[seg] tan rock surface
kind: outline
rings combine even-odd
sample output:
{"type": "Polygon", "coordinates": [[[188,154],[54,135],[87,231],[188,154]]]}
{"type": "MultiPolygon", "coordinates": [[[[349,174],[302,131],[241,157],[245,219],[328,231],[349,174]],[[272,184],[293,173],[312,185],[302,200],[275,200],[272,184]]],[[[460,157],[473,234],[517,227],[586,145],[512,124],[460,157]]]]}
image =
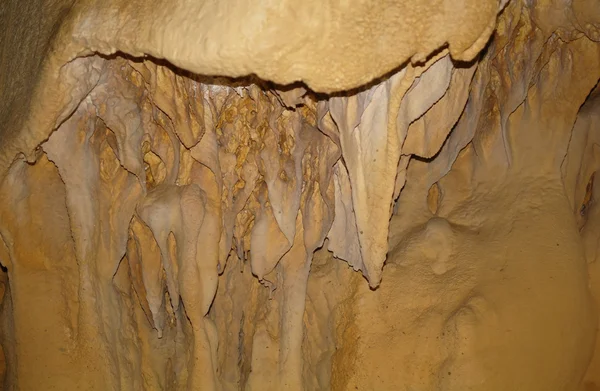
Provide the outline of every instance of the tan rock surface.
{"type": "Polygon", "coordinates": [[[0,265],[0,381],[7,390],[566,390],[600,390],[598,227],[599,148],[600,8],[595,0],[481,1],[329,2],[233,2],[13,1],[0,3],[0,265]]]}

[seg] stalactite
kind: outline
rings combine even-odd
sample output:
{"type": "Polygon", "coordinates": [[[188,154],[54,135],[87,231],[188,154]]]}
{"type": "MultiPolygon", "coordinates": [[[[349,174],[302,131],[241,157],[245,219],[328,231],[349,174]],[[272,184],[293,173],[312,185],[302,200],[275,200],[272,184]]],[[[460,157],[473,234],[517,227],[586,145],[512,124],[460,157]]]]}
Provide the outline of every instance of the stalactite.
{"type": "MultiPolygon", "coordinates": [[[[237,390],[421,389],[426,390],[567,390],[598,387],[597,309],[592,297],[600,298],[597,261],[600,142],[597,130],[600,69],[599,14],[592,0],[574,2],[469,0],[460,9],[448,1],[409,1],[387,5],[321,3],[323,12],[310,10],[311,3],[284,1],[279,5],[188,2],[173,4],[85,0],[65,9],[52,34],[35,78],[22,77],[29,91],[0,76],[9,103],[1,105],[0,164],[0,382],[7,389],[237,390]]],[[[0,64],[12,69],[16,57],[0,64]]]]}

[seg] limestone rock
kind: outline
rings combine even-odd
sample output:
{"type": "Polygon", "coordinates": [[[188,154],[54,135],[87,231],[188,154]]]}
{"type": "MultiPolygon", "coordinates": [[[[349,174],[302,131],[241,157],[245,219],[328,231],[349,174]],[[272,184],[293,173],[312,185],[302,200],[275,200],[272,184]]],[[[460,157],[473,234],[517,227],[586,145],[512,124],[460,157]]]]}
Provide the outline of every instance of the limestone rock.
{"type": "Polygon", "coordinates": [[[600,138],[598,113],[600,69],[600,9],[594,0],[496,0],[455,2],[444,0],[324,2],[146,1],[7,1],[0,4],[0,103],[0,382],[8,390],[343,390],[347,389],[490,390],[593,390],[600,387],[597,302],[600,298],[598,258],[600,138]]]}

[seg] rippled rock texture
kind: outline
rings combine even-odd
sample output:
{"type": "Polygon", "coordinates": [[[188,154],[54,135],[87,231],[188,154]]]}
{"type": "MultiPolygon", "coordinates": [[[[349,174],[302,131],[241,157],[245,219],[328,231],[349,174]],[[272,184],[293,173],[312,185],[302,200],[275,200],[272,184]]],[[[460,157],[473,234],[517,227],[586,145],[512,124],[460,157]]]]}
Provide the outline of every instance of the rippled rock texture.
{"type": "MultiPolygon", "coordinates": [[[[52,3],[48,16],[40,18],[37,50],[7,37],[2,68],[15,73],[0,80],[7,96],[2,107],[0,138],[0,382],[12,390],[600,390],[600,345],[597,341],[600,270],[596,262],[600,240],[599,180],[593,181],[600,166],[600,8],[595,1],[466,1],[463,9],[444,1],[359,5],[323,3],[323,15],[291,2],[234,8],[233,2],[166,5],[156,1],[146,4],[111,2],[52,3]],[[309,52],[307,43],[321,33],[323,39],[309,52]],[[297,27],[311,20],[301,35],[297,27]]],[[[5,36],[14,20],[35,21],[35,2],[24,8],[7,1],[5,36]]]]}

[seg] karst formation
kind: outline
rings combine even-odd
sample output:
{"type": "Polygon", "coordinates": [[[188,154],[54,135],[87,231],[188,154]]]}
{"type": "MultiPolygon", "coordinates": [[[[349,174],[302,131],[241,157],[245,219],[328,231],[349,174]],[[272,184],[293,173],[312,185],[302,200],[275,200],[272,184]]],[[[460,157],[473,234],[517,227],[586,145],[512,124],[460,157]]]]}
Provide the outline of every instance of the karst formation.
{"type": "Polygon", "coordinates": [[[600,179],[594,180],[600,164],[600,8],[598,0],[241,1],[237,0],[1,0],[0,7],[0,382],[5,390],[199,390],[600,391],[600,179]]]}

